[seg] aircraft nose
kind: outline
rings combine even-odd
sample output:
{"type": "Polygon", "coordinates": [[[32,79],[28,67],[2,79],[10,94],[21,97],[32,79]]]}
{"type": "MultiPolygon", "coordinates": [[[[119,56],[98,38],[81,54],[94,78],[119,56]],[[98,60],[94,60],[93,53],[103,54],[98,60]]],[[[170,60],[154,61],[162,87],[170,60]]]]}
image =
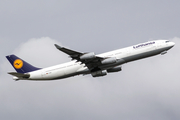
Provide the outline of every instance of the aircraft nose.
{"type": "Polygon", "coordinates": [[[172,47],[174,47],[175,43],[173,42],[169,42],[168,45],[170,50],[172,47]]]}
{"type": "Polygon", "coordinates": [[[176,44],[174,42],[170,42],[170,44],[172,47],[176,44]]]}

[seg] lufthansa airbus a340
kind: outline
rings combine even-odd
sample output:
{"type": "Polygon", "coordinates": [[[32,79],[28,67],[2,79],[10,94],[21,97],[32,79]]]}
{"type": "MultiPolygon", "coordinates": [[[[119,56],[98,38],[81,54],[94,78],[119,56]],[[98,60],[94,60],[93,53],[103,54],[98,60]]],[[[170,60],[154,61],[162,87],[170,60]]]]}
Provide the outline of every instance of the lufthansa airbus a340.
{"type": "Polygon", "coordinates": [[[59,50],[69,55],[72,59],[72,61],[62,64],[46,68],[38,68],[31,65],[20,58],[14,55],[10,55],[6,56],[6,57],[12,65],[17,72],[9,72],[8,74],[14,75],[13,79],[16,80],[53,80],[65,78],[77,75],[84,74],[82,75],[90,74],[94,77],[98,77],[107,75],[107,73],[118,72],[122,70],[121,66],[125,63],[153,56],[160,54],[162,55],[164,54],[175,45],[175,43],[168,40],[157,40],[155,41],[151,41],[124,48],[97,55],[94,54],[94,52],[83,53],[68,49],[69,48],[62,47],[55,44],[55,47],[59,50]]]}

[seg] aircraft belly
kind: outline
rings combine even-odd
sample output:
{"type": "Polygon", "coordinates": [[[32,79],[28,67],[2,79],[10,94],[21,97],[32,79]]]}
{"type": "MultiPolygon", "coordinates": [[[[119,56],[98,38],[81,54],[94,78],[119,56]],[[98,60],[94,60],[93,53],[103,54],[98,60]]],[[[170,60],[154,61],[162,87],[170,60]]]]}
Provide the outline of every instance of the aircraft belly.
{"type": "Polygon", "coordinates": [[[79,65],[73,65],[71,66],[67,66],[67,67],[63,69],[64,70],[60,72],[62,73],[62,72],[64,73],[60,75],[58,74],[60,71],[57,72],[55,77],[54,75],[53,78],[50,79],[60,79],[69,77],[74,76],[78,74],[77,71],[80,67],[79,65]]]}

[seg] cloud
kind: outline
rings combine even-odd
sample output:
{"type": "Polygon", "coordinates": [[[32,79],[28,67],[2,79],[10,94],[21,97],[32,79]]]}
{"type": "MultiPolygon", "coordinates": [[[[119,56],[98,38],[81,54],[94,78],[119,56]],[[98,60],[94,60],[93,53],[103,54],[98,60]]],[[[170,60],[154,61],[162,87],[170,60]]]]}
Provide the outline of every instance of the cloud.
{"type": "MultiPolygon", "coordinates": [[[[148,119],[146,120],[155,119],[165,120],[172,119],[180,119],[180,106],[179,102],[180,98],[180,89],[179,84],[180,84],[178,71],[180,67],[179,62],[180,58],[179,55],[180,48],[178,47],[180,44],[180,38],[170,39],[176,43],[175,47],[170,50],[165,56],[157,56],[123,65],[123,71],[121,72],[109,74],[107,76],[98,78],[93,78],[89,75],[85,76],[77,76],[62,80],[43,82],[45,81],[20,81],[16,82],[12,80],[10,76],[3,72],[0,77],[2,78],[0,82],[0,119],[8,120],[9,119],[44,119],[42,120],[51,119],[79,119],[77,120],[85,119],[90,120],[94,119],[97,120],[102,119],[106,120],[113,119],[148,119]]],[[[70,61],[70,59],[64,54],[59,51],[54,47],[53,43],[61,44],[57,41],[48,37],[43,37],[41,38],[35,38],[31,39],[26,42],[21,44],[17,49],[12,52],[33,65],[40,67],[45,67],[70,61]]],[[[4,71],[9,70],[13,70],[10,64],[6,60],[1,64],[1,68],[4,71]]]]}
{"type": "Polygon", "coordinates": [[[37,64],[43,67],[46,67],[61,63],[67,61],[67,55],[59,51],[55,48],[54,44],[58,44],[60,45],[62,44],[57,41],[48,37],[43,37],[41,38],[33,38],[22,44],[13,52],[19,56],[25,57],[23,58],[29,60],[30,60],[35,64],[37,64]]]}

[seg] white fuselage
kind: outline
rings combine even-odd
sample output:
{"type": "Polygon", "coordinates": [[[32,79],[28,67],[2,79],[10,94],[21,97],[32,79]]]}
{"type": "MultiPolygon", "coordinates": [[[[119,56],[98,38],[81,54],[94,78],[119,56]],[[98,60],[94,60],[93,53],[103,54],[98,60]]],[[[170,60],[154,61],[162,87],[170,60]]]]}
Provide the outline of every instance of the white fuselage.
{"type": "MultiPolygon", "coordinates": [[[[95,56],[102,57],[115,57],[117,60],[117,62],[112,64],[105,65],[101,65],[100,67],[102,70],[106,70],[125,63],[140,59],[156,55],[163,53],[170,49],[170,48],[174,46],[174,43],[166,40],[158,40],[156,41],[151,41],[128,47],[121,49],[116,50],[109,52],[97,55],[95,56]]],[[[65,78],[81,74],[86,74],[91,73],[85,64],[81,64],[81,62],[76,62],[74,59],[73,61],[58,65],[46,68],[31,72],[29,72],[30,76],[28,79],[29,80],[51,80],[65,78]]]]}

